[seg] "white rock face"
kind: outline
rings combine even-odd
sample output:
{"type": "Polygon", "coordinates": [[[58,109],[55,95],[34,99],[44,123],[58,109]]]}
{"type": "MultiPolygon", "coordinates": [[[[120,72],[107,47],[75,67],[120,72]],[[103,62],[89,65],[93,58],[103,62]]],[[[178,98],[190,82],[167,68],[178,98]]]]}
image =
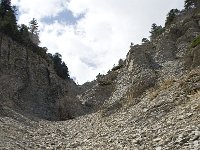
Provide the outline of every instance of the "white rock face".
{"type": "Polygon", "coordinates": [[[133,65],[133,61],[132,59],[128,66],[128,71],[131,72],[132,72],[134,64],[133,65]]]}

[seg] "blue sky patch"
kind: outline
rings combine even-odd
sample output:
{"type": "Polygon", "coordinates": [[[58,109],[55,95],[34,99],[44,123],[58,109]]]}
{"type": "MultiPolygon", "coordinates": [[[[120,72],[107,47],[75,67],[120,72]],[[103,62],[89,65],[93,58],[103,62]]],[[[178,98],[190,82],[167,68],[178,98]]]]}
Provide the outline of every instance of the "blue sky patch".
{"type": "Polygon", "coordinates": [[[95,69],[97,68],[97,65],[93,62],[87,58],[80,58],[81,62],[85,64],[89,67],[95,69]]]}
{"type": "Polygon", "coordinates": [[[45,17],[41,19],[41,22],[46,22],[44,23],[50,24],[54,23],[56,21],[61,22],[65,22],[70,25],[73,25],[77,23],[77,21],[84,17],[84,14],[79,15],[78,17],[74,17],[71,11],[69,10],[65,10],[63,11],[56,16],[55,17],[51,16],[49,17],[45,17]]]}

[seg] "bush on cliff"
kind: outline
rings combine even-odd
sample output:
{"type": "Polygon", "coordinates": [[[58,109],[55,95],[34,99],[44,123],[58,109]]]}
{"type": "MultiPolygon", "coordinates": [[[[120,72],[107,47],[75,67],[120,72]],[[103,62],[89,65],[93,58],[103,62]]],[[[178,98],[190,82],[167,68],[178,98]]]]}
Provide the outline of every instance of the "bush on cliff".
{"type": "Polygon", "coordinates": [[[198,37],[194,39],[191,43],[191,47],[193,48],[197,46],[198,45],[200,45],[200,36],[198,36],[198,37]]]}
{"type": "Polygon", "coordinates": [[[165,28],[164,28],[160,25],[161,26],[157,26],[156,23],[153,23],[151,29],[150,34],[151,32],[150,38],[151,40],[155,38],[161,34],[165,31],[165,28]]]}
{"type": "Polygon", "coordinates": [[[168,12],[167,17],[165,22],[165,26],[168,26],[174,21],[175,17],[181,12],[177,9],[171,9],[169,13],[168,12]]]}
{"type": "Polygon", "coordinates": [[[57,53],[53,54],[55,55],[49,54],[48,54],[51,59],[53,60],[54,64],[54,68],[58,76],[64,79],[69,79],[69,73],[68,68],[65,63],[65,62],[62,61],[62,57],[61,54],[57,53]]]}

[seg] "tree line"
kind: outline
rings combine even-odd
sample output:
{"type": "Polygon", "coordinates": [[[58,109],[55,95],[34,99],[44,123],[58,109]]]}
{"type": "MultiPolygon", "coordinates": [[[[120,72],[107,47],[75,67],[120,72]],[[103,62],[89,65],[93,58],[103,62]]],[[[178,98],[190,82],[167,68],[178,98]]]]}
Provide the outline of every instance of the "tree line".
{"type": "MultiPolygon", "coordinates": [[[[155,38],[163,33],[167,27],[169,27],[174,21],[176,17],[180,14],[180,10],[176,9],[171,9],[167,15],[165,22],[165,26],[163,27],[160,25],[158,25],[155,23],[152,24],[150,34],[150,40],[155,39],[155,38]]],[[[200,7],[200,0],[185,0],[184,3],[184,7],[186,11],[190,9],[199,9],[200,7]]],[[[150,41],[146,38],[143,38],[142,41],[142,43],[146,43],[150,41]]]]}
{"type": "Polygon", "coordinates": [[[40,42],[39,37],[38,23],[36,19],[34,18],[29,22],[29,26],[28,26],[24,24],[19,25],[18,26],[16,17],[17,15],[17,7],[11,5],[11,0],[0,0],[0,32],[6,35],[7,35],[22,45],[29,48],[30,49],[35,53],[36,53],[46,60],[49,58],[53,61],[54,65],[54,68],[58,76],[59,76],[64,79],[69,79],[69,73],[68,68],[64,62],[62,60],[62,56],[58,53],[54,54],[54,55],[45,53],[47,52],[47,48],[45,47],[41,47],[39,46],[40,42]]]}

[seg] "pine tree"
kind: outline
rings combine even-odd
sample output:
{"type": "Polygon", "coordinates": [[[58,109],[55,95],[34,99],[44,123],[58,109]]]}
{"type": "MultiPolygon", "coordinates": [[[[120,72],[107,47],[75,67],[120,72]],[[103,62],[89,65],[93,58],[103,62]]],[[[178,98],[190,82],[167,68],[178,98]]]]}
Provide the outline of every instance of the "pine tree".
{"type": "Polygon", "coordinates": [[[16,8],[15,6],[11,6],[11,1],[9,0],[1,0],[0,7],[0,28],[1,32],[2,32],[10,36],[14,39],[16,39],[16,38],[18,34],[18,30],[16,16],[16,8]]]}
{"type": "Polygon", "coordinates": [[[7,12],[12,10],[11,4],[11,0],[1,0],[0,7],[1,18],[5,18],[3,17],[5,16],[7,12]]]}
{"type": "Polygon", "coordinates": [[[142,43],[148,43],[150,41],[146,38],[143,38],[142,41],[142,43]]]}
{"type": "Polygon", "coordinates": [[[171,9],[169,13],[168,12],[167,17],[165,22],[165,26],[169,26],[173,21],[175,18],[180,12],[178,9],[171,9]]]}
{"type": "Polygon", "coordinates": [[[29,35],[28,27],[26,25],[22,24],[19,28],[19,32],[21,36],[21,41],[19,41],[25,44],[26,42],[26,44],[30,42],[29,35]]]}
{"type": "Polygon", "coordinates": [[[34,18],[29,22],[29,29],[31,33],[31,34],[35,34],[38,35],[39,33],[37,20],[34,18]]]}
{"type": "Polygon", "coordinates": [[[61,54],[57,53],[53,54],[55,55],[49,55],[52,59],[54,63],[54,68],[58,76],[59,76],[64,79],[69,79],[69,73],[68,68],[64,62],[63,63],[61,54]]]}
{"type": "Polygon", "coordinates": [[[151,32],[150,39],[151,40],[163,33],[165,29],[160,25],[161,26],[157,26],[156,23],[153,23],[151,29],[150,34],[151,32]]]}
{"type": "Polygon", "coordinates": [[[39,33],[37,20],[34,18],[29,22],[29,24],[30,38],[33,43],[37,45],[39,45],[40,41],[39,40],[39,33]]]}

